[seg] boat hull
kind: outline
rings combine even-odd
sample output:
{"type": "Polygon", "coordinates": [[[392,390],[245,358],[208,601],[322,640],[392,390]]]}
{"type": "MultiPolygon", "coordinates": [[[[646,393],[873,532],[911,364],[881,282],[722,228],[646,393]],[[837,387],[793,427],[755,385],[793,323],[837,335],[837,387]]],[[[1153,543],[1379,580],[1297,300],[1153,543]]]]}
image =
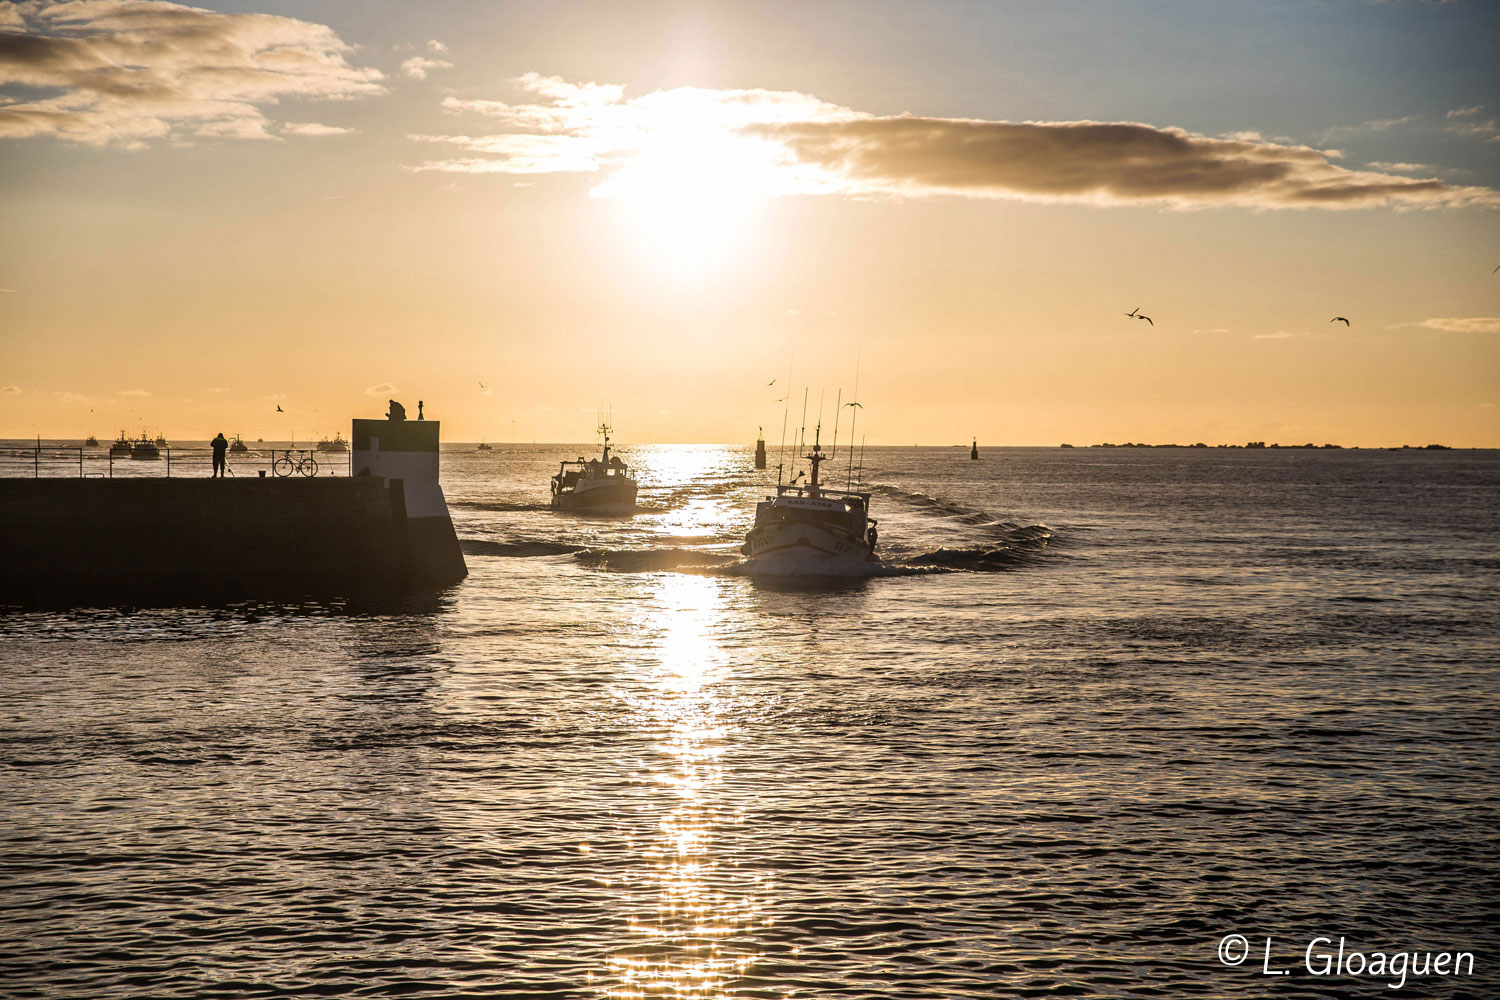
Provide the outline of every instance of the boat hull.
{"type": "Polygon", "coordinates": [[[579,488],[554,494],[552,498],[552,508],[559,510],[604,513],[634,513],[636,505],[637,485],[632,479],[600,484],[580,484],[579,488]]]}
{"type": "Polygon", "coordinates": [[[769,575],[814,575],[835,576],[868,574],[878,563],[868,545],[845,532],[813,524],[769,524],[755,528],[748,534],[743,551],[747,558],[743,566],[746,573],[769,575]]]}

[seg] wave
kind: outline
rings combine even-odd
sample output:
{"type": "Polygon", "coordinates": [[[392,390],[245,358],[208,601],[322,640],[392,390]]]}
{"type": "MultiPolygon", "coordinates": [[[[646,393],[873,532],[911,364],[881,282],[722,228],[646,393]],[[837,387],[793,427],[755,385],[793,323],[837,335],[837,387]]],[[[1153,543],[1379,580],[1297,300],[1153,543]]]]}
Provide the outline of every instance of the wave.
{"type": "Polygon", "coordinates": [[[691,549],[669,548],[663,549],[628,550],[584,549],[575,552],[574,558],[584,565],[603,570],[626,573],[657,572],[661,571],[708,572],[720,570],[737,561],[736,557],[728,554],[691,549]]]}
{"type": "Polygon", "coordinates": [[[499,542],[480,539],[465,538],[460,540],[460,548],[467,555],[473,555],[497,557],[535,557],[572,554],[583,550],[585,546],[561,543],[534,541],[499,542]]]}
{"type": "Polygon", "coordinates": [[[547,503],[528,503],[493,501],[465,500],[447,500],[449,506],[464,509],[497,512],[536,512],[551,511],[551,506],[547,503]]]}
{"type": "Polygon", "coordinates": [[[910,491],[887,485],[874,485],[871,491],[933,514],[963,523],[978,526],[995,526],[1007,528],[1022,527],[1014,522],[1009,522],[991,513],[923,493],[910,491]]]}

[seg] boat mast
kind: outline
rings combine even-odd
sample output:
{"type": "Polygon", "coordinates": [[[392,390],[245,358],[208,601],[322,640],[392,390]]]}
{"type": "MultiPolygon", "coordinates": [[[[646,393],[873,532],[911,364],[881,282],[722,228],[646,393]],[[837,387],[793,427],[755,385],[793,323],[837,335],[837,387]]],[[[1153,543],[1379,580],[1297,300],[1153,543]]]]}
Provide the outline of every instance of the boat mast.
{"type": "Polygon", "coordinates": [[[816,499],[820,496],[819,465],[828,458],[822,455],[819,442],[821,426],[820,422],[815,429],[815,443],[810,452],[805,457],[809,460],[811,468],[811,476],[806,490],[809,497],[816,499]]]}

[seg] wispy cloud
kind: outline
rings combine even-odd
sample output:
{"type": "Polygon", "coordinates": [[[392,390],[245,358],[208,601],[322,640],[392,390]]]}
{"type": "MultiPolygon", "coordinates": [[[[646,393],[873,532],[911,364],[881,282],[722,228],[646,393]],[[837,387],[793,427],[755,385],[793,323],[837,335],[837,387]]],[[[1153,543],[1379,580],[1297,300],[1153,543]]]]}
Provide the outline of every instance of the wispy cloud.
{"type": "Polygon", "coordinates": [[[12,385],[6,385],[4,386],[0,386],[0,394],[19,394],[23,391],[20,386],[12,385]]]}
{"type": "Polygon", "coordinates": [[[1493,117],[1485,117],[1483,106],[1469,106],[1448,111],[1445,116],[1447,123],[1444,130],[1454,134],[1480,139],[1487,142],[1500,141],[1500,126],[1493,117]]]}
{"type": "Polygon", "coordinates": [[[134,397],[148,397],[152,395],[149,391],[137,388],[136,389],[120,390],[116,395],[134,397]]]}
{"type": "Polygon", "coordinates": [[[301,136],[317,137],[354,134],[359,130],[349,127],[342,127],[310,122],[299,122],[295,123],[284,123],[281,127],[281,131],[286,134],[301,136]]]}
{"type": "Polygon", "coordinates": [[[798,92],[680,88],[627,99],[624,87],[528,74],[514,82],[536,100],[526,103],[446,98],[442,107],[452,113],[478,115],[496,129],[483,134],[413,135],[412,140],[456,146],[460,156],[423,162],[416,170],[511,174],[589,173],[602,175],[590,194],[603,198],[647,190],[717,185],[767,197],[798,194],[915,197],[939,195],[1112,205],[1150,203],[1186,207],[1236,205],[1260,208],[1311,208],[1500,206],[1500,191],[1339,166],[1335,152],[1249,136],[1213,137],[1133,122],[1017,122],[867,114],[798,92]]]}
{"type": "Polygon", "coordinates": [[[385,395],[398,391],[396,387],[392,384],[387,382],[383,382],[378,384],[370,386],[364,390],[365,394],[374,396],[385,395]]]}
{"type": "Polygon", "coordinates": [[[0,139],[48,135],[90,144],[140,147],[149,140],[193,136],[273,139],[261,107],[287,97],[345,99],[383,94],[380,71],[350,65],[346,56],[353,50],[328,26],[286,17],[253,13],[221,13],[158,0],[28,0],[0,5],[6,19],[0,38],[0,84],[60,92],[0,106],[0,139]]]}
{"type": "Polygon", "coordinates": [[[414,56],[403,61],[400,66],[401,73],[408,78],[420,80],[426,79],[429,71],[452,68],[453,64],[445,60],[414,56]]]}
{"type": "Polygon", "coordinates": [[[1276,331],[1267,333],[1257,334],[1251,337],[1252,340],[1282,340],[1308,336],[1306,332],[1276,331]]]}
{"type": "Polygon", "coordinates": [[[1225,334],[1233,332],[1227,328],[1202,328],[1193,330],[1193,333],[1202,334],[1225,334]]]}
{"type": "Polygon", "coordinates": [[[86,401],[87,397],[81,394],[69,391],[55,391],[53,394],[59,405],[70,405],[80,403],[86,401]]]}
{"type": "Polygon", "coordinates": [[[1337,125],[1324,130],[1320,136],[1320,141],[1325,144],[1347,138],[1372,133],[1385,132],[1402,125],[1412,123],[1418,117],[1413,115],[1401,116],[1370,120],[1350,125],[1337,125]]]}
{"type": "Polygon", "coordinates": [[[1451,317],[1447,318],[1430,318],[1414,325],[1424,328],[1439,331],[1461,333],[1478,333],[1489,334],[1500,333],[1500,317],[1451,317]]]}

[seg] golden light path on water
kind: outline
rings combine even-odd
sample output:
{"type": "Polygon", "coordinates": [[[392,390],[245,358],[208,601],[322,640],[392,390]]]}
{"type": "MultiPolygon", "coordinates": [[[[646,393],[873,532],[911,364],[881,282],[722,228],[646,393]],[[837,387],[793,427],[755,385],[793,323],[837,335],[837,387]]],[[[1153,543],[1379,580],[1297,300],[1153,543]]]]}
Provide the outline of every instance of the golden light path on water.
{"type": "Polygon", "coordinates": [[[629,922],[633,943],[610,956],[604,997],[667,997],[696,1000],[731,996],[733,979],[744,975],[758,955],[745,948],[746,931],[765,922],[766,876],[740,872],[727,861],[717,841],[745,822],[745,817],[725,807],[720,792],[726,770],[722,759],[734,727],[725,720],[725,700],[716,685],[724,679],[727,657],[716,635],[723,623],[723,580],[665,573],[655,580],[655,598],[633,624],[651,636],[654,661],[647,666],[649,686],[635,707],[637,717],[655,723],[661,737],[662,762],[649,773],[649,780],[669,791],[676,803],[660,819],[657,836],[641,852],[657,895],[655,913],[629,922]]]}

